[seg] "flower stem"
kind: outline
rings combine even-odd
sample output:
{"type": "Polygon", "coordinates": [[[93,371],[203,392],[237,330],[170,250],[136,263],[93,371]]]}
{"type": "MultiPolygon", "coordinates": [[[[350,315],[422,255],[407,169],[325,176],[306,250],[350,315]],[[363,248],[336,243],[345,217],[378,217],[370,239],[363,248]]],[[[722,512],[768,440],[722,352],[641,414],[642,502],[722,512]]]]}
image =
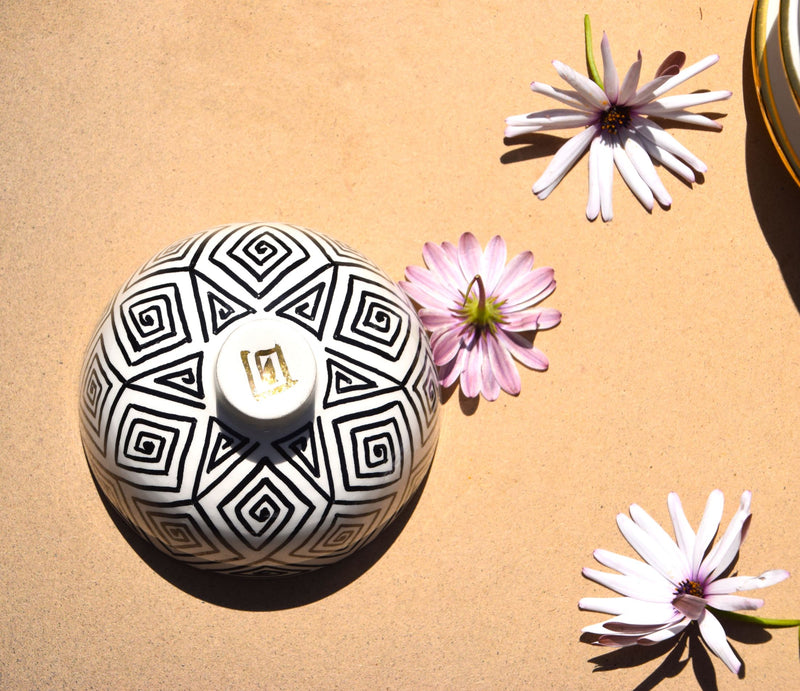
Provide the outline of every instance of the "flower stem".
{"type": "Polygon", "coordinates": [[[798,627],[798,641],[800,644],[800,619],[777,619],[760,617],[734,612],[718,610],[712,607],[708,607],[713,613],[722,617],[737,621],[759,625],[765,628],[785,628],[798,627]]]}
{"type": "Polygon", "coordinates": [[[473,285],[477,284],[478,290],[478,308],[479,312],[485,311],[486,299],[485,288],[482,279],[480,275],[475,275],[468,285],[465,295],[464,302],[465,306],[469,298],[473,285]]]}
{"type": "Polygon", "coordinates": [[[734,612],[719,610],[708,606],[715,614],[735,620],[747,623],[754,623],[769,628],[788,628],[796,626],[800,626],[800,619],[773,619],[743,614],[739,612],[734,612]]]}
{"type": "Polygon", "coordinates": [[[590,18],[588,14],[584,16],[585,45],[587,69],[590,77],[602,90],[603,86],[603,83],[596,65],[593,54],[592,43],[592,36],[590,18]]]}

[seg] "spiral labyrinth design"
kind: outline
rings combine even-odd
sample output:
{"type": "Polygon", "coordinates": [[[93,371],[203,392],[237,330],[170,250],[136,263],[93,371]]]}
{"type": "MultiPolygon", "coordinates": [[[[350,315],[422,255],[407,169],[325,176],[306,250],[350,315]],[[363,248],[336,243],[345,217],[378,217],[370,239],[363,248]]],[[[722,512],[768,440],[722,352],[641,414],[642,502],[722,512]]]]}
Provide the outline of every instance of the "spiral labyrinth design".
{"type": "Polygon", "coordinates": [[[89,466],[103,495],[139,533],[165,553],[200,568],[245,575],[284,575],[315,569],[348,556],[375,537],[387,525],[419,487],[431,465],[439,432],[439,390],[428,342],[408,299],[385,274],[354,250],[340,242],[304,228],[277,224],[226,225],[183,239],[153,256],[124,284],[101,319],[87,349],[82,372],[80,399],[81,436],[89,466]],[[221,344],[236,326],[264,316],[286,321],[306,333],[318,366],[313,405],[290,426],[270,431],[247,425],[216,401],[214,366],[221,344]]]}

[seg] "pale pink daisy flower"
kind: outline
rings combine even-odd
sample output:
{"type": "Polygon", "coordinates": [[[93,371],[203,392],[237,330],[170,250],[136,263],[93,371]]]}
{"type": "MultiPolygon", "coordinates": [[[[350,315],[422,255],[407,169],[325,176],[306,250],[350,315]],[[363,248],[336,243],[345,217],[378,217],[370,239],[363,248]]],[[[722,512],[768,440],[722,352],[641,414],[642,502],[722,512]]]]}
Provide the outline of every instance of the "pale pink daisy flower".
{"type": "Polygon", "coordinates": [[[458,381],[465,396],[471,398],[482,394],[488,401],[496,400],[501,390],[516,396],[521,389],[521,380],[512,358],[533,369],[546,370],[549,364],[546,356],[525,333],[555,327],[561,321],[561,313],[554,309],[531,309],[556,289],[553,268],[533,268],[534,258],[530,251],[519,254],[506,265],[507,249],[502,236],[492,237],[484,252],[474,235],[468,232],[461,236],[457,246],[447,242],[438,245],[429,242],[424,245],[423,256],[427,268],[408,266],[400,286],[421,307],[419,313],[423,326],[429,330],[434,361],[438,368],[441,386],[448,387],[458,381]]]}
{"type": "Polygon", "coordinates": [[[653,160],[690,184],[695,181],[695,172],[706,172],[707,165],[662,128],[653,118],[721,130],[721,124],[703,115],[687,111],[691,107],[727,99],[732,95],[730,91],[703,91],[685,95],[660,96],[716,63],[720,56],[711,55],[684,69],[685,54],[675,51],[662,64],[653,80],[639,86],[642,58],[641,52],[621,81],[605,33],[601,45],[604,73],[600,80],[589,49],[591,34],[587,24],[587,58],[594,78],[582,75],[560,61],[552,61],[557,73],[572,88],[565,90],[538,82],[531,83],[531,89],[569,106],[508,117],[506,121],[505,137],[510,138],[530,133],[579,127],[583,129],[560,148],[531,190],[540,199],[545,199],[588,149],[589,191],[586,215],[592,221],[600,214],[606,222],[613,218],[612,193],[613,170],[615,165],[629,188],[649,212],[653,209],[655,199],[664,207],[670,207],[672,200],[654,167],[653,160]]]}
{"type": "Polygon", "coordinates": [[[617,524],[624,537],[645,562],[599,549],[593,555],[599,563],[618,572],[611,573],[590,568],[583,568],[584,576],[618,593],[623,597],[607,598],[590,597],[579,600],[580,609],[614,615],[611,619],[582,629],[590,643],[607,646],[652,645],[677,635],[695,621],[704,641],[732,672],[739,673],[741,662],[729,644],[723,626],[712,611],[731,612],[756,609],[764,605],[764,600],[743,596],[738,593],[770,586],[790,577],[785,570],[769,570],[756,577],[730,575],[750,523],[751,492],[744,491],[739,506],[722,538],[712,547],[723,513],[723,493],[715,489],[709,496],[697,533],[690,527],[677,494],[671,493],[668,498],[668,506],[677,544],[663,528],[637,504],[630,506],[630,516],[618,514],[617,524]]]}

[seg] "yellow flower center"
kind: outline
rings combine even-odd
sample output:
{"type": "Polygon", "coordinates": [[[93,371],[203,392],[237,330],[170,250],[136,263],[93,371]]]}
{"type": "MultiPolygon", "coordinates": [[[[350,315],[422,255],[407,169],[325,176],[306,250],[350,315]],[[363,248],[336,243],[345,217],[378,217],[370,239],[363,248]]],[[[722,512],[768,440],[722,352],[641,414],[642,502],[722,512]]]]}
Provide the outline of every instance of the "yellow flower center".
{"type": "Polygon", "coordinates": [[[696,581],[686,579],[678,585],[675,591],[675,595],[688,594],[700,598],[704,596],[703,589],[700,583],[696,581]]]}
{"type": "Polygon", "coordinates": [[[627,127],[630,123],[630,110],[627,106],[612,105],[608,110],[604,111],[600,118],[601,128],[604,132],[617,133],[618,129],[627,127]]]}

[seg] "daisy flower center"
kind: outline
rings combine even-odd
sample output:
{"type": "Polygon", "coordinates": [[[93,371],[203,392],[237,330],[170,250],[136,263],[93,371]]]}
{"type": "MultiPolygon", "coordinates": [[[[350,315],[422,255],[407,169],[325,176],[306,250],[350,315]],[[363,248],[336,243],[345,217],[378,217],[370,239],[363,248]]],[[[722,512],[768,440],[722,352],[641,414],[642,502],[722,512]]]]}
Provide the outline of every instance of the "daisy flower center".
{"type": "Polygon", "coordinates": [[[702,585],[697,581],[686,579],[679,584],[675,591],[676,596],[685,594],[694,596],[700,598],[702,598],[704,594],[702,585]]]}
{"type": "Polygon", "coordinates": [[[621,128],[628,127],[631,119],[630,114],[630,108],[625,106],[617,105],[612,105],[600,115],[600,120],[601,128],[604,132],[615,133],[621,128]]]}
{"type": "Polygon", "coordinates": [[[503,302],[497,302],[494,296],[487,297],[484,285],[480,275],[476,275],[470,282],[465,293],[463,305],[458,312],[459,316],[463,318],[465,322],[479,330],[487,329],[494,333],[495,325],[503,321],[503,316],[500,307],[503,302]],[[473,286],[477,286],[477,295],[472,292],[473,286]]]}

